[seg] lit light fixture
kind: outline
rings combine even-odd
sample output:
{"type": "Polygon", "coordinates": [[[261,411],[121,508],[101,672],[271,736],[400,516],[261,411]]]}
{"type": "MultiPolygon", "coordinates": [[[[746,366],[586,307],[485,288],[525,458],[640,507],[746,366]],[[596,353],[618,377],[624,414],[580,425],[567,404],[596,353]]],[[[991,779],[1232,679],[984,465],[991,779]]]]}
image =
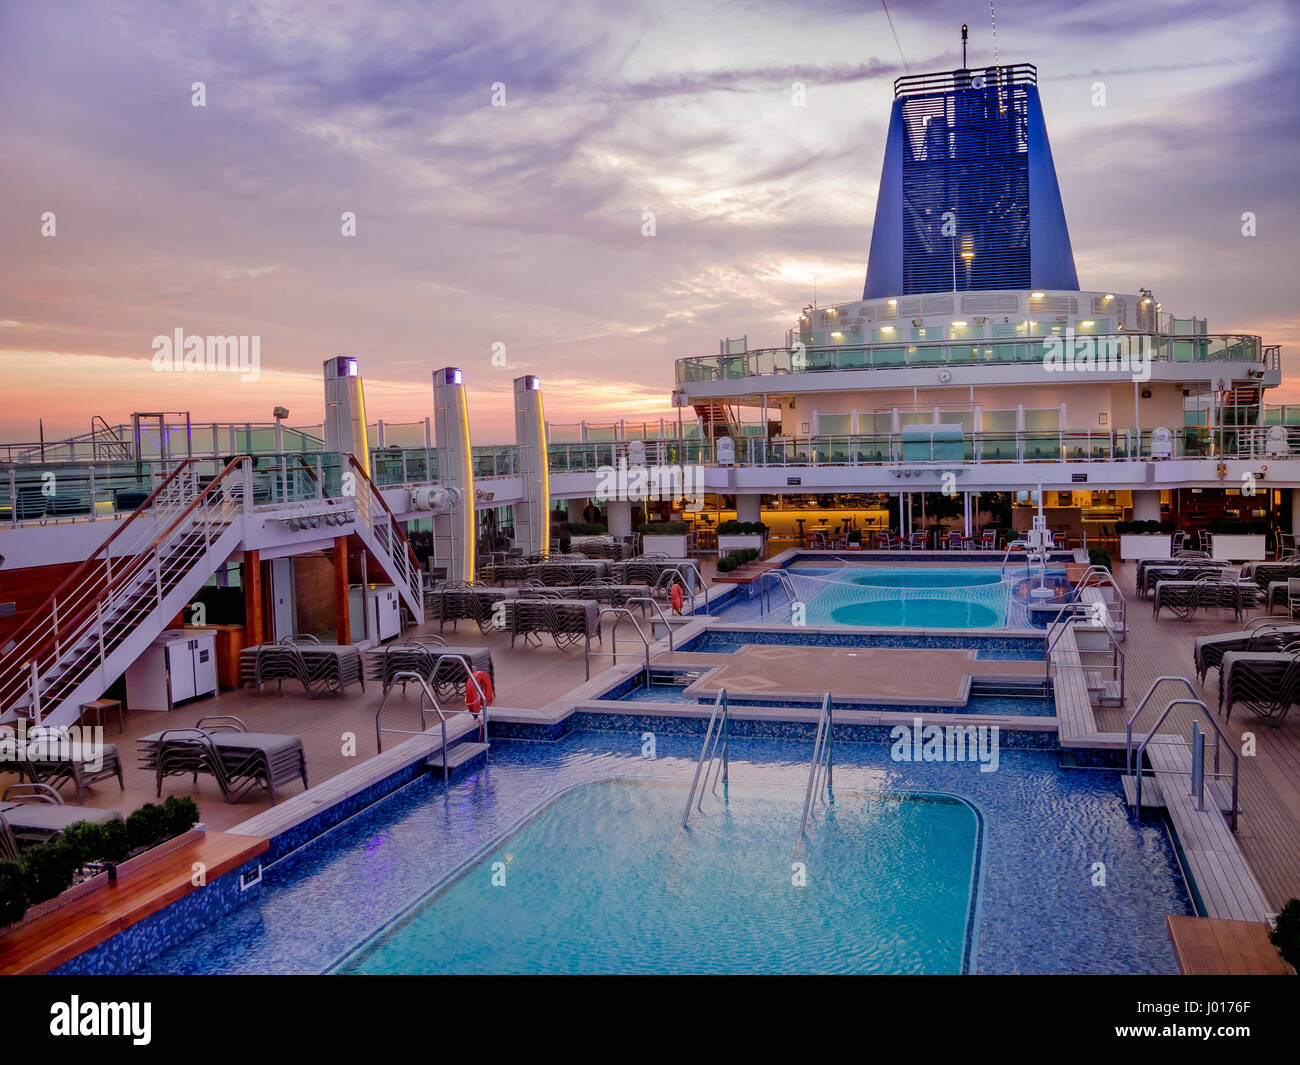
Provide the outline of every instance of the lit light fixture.
{"type": "Polygon", "coordinates": [[[1104,295],[1103,302],[1108,302],[1114,299],[1114,295],[1109,293],[1104,295]]]}
{"type": "Polygon", "coordinates": [[[1079,323],[1080,326],[1086,328],[1090,328],[1095,326],[1095,321],[1091,320],[1086,320],[1079,323]]]}
{"type": "Polygon", "coordinates": [[[1040,299],[1044,298],[1044,293],[1040,291],[1035,291],[1030,293],[1030,299],[1040,299]]]}
{"type": "Polygon", "coordinates": [[[895,328],[891,325],[885,325],[881,327],[881,332],[893,332],[895,328]]]}
{"type": "Polygon", "coordinates": [[[897,302],[898,302],[896,298],[892,298],[887,301],[889,306],[897,306],[897,302]]]}
{"type": "Polygon", "coordinates": [[[966,327],[968,323],[963,320],[955,321],[951,323],[952,327],[957,328],[962,328],[966,327]]]}
{"type": "Polygon", "coordinates": [[[1142,302],[1143,306],[1151,303],[1151,299],[1149,297],[1147,298],[1143,298],[1141,302],[1142,302]]]}
{"type": "Polygon", "coordinates": [[[966,260],[970,260],[973,259],[975,254],[973,250],[964,249],[960,253],[960,257],[966,260]]]}
{"type": "Polygon", "coordinates": [[[839,331],[832,331],[830,335],[837,338],[842,338],[844,334],[839,331]]]}

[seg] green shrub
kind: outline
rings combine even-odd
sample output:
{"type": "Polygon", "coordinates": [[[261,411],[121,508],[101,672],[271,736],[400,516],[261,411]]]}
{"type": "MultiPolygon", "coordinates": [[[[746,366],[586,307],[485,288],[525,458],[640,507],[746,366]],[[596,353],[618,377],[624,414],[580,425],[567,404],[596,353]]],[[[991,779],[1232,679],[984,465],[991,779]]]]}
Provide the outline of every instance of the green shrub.
{"type": "Polygon", "coordinates": [[[1292,898],[1283,907],[1278,915],[1275,929],[1269,933],[1270,940],[1277,949],[1285,961],[1300,971],[1300,898],[1292,898]]]}
{"type": "Polygon", "coordinates": [[[62,840],[57,839],[32,846],[22,853],[20,861],[30,878],[28,898],[30,904],[36,904],[55,897],[68,888],[82,863],[76,850],[63,844],[62,840]]]}
{"type": "Polygon", "coordinates": [[[105,846],[104,825],[87,822],[77,822],[70,825],[60,834],[59,839],[62,844],[73,851],[81,864],[101,859],[104,854],[105,846]]]}
{"type": "Polygon", "coordinates": [[[130,846],[128,830],[125,821],[114,820],[101,825],[103,850],[99,857],[103,861],[111,863],[118,863],[124,861],[129,854],[130,846]]]}
{"type": "Polygon", "coordinates": [[[764,534],[768,531],[768,527],[762,522],[745,522],[734,519],[718,523],[717,531],[718,535],[764,534]]]}
{"type": "Polygon", "coordinates": [[[1111,559],[1108,553],[1105,549],[1098,547],[1089,548],[1089,560],[1092,565],[1104,567],[1108,570],[1112,569],[1111,559]]]}
{"type": "Polygon", "coordinates": [[[165,816],[166,834],[170,837],[179,836],[190,830],[199,821],[199,809],[195,800],[189,797],[171,796],[162,804],[165,816]]]}
{"type": "Polygon", "coordinates": [[[1137,520],[1133,521],[1120,521],[1115,523],[1115,532],[1120,535],[1157,535],[1173,533],[1175,527],[1173,521],[1163,520],[1137,520]]]}
{"type": "Polygon", "coordinates": [[[151,846],[167,832],[167,816],[163,806],[151,803],[147,803],[128,816],[126,823],[128,839],[132,848],[151,846]]]}
{"type": "Polygon", "coordinates": [[[861,530],[855,529],[851,529],[848,534],[846,542],[852,544],[856,543],[860,544],[863,538],[863,534],[861,530]]]}
{"type": "Polygon", "coordinates": [[[567,531],[570,537],[575,536],[590,536],[603,535],[607,532],[607,527],[604,523],[598,522],[593,523],[581,522],[569,522],[567,531]]]}
{"type": "Polygon", "coordinates": [[[754,549],[742,549],[729,552],[725,558],[718,561],[717,568],[719,572],[728,573],[749,562],[753,561],[759,557],[759,552],[754,549]]]}
{"type": "Polygon", "coordinates": [[[21,919],[29,905],[30,887],[30,877],[21,863],[13,861],[0,862],[0,926],[13,923],[21,919]]]}
{"type": "Polygon", "coordinates": [[[678,521],[669,521],[667,522],[650,522],[643,524],[640,531],[643,536],[674,536],[685,535],[688,531],[688,526],[686,522],[678,521]]]}

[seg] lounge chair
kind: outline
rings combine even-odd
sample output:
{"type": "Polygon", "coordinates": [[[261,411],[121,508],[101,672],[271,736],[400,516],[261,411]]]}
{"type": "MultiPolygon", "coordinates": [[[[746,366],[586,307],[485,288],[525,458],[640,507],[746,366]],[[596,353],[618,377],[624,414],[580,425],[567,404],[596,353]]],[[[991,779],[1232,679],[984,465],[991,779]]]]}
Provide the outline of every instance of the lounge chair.
{"type": "Polygon", "coordinates": [[[1203,682],[1209,670],[1220,668],[1223,656],[1229,651],[1248,652],[1266,652],[1283,651],[1300,646],[1300,627],[1283,621],[1260,618],[1247,625],[1245,630],[1201,636],[1194,639],[1193,658],[1198,680],[1203,682]]]}
{"type": "Polygon", "coordinates": [[[1276,726],[1281,724],[1294,704],[1300,700],[1300,651],[1273,652],[1231,651],[1223,655],[1219,678],[1220,710],[1228,720],[1234,706],[1239,704],[1276,726]]]}
{"type": "Polygon", "coordinates": [[[55,789],[70,781],[74,784],[78,803],[83,802],[85,790],[100,781],[116,776],[120,789],[124,789],[123,771],[117,746],[113,744],[93,745],[81,740],[74,740],[69,730],[62,726],[38,726],[30,731],[25,750],[26,774],[33,783],[44,784],[55,789]]]}
{"type": "MultiPolygon", "coordinates": [[[[101,824],[122,819],[121,813],[114,810],[66,806],[60,794],[49,786],[40,784],[15,784],[6,789],[0,800],[0,815],[7,823],[7,829],[17,842],[40,842],[57,836],[72,824],[82,822],[101,824]]],[[[0,851],[5,848],[0,842],[0,851]]]]}
{"type": "Polygon", "coordinates": [[[301,738],[292,735],[251,733],[239,718],[223,715],[201,719],[194,728],[171,729],[140,738],[141,768],[155,773],[157,794],[161,798],[162,781],[168,776],[191,775],[196,784],[199,772],[215,778],[227,803],[237,802],[256,787],[264,787],[275,802],[277,787],[301,777],[304,787],[309,786],[301,738]]]}

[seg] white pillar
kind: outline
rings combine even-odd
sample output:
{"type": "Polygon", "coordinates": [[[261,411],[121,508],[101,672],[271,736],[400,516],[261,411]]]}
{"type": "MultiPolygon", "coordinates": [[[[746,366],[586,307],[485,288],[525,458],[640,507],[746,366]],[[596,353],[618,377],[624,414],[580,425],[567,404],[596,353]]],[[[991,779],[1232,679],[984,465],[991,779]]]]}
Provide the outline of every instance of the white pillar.
{"type": "Polygon", "coordinates": [[[737,508],[737,520],[745,522],[757,522],[761,520],[761,494],[737,494],[736,498],[737,508]]]}
{"type": "Polygon", "coordinates": [[[1293,488],[1290,490],[1291,500],[1291,531],[1294,533],[1300,533],[1300,488],[1293,488]]]}
{"type": "Polygon", "coordinates": [[[1132,494],[1133,504],[1133,520],[1156,521],[1161,520],[1160,499],[1159,491],[1146,490],[1140,491],[1135,490],[1132,494]]]}
{"type": "Polygon", "coordinates": [[[613,536],[628,536],[632,535],[631,518],[632,502],[625,500],[609,500],[607,504],[607,511],[608,533],[613,536]]]}
{"type": "Polygon", "coordinates": [[[569,522],[582,522],[584,519],[583,514],[587,500],[580,498],[571,498],[566,501],[567,505],[567,518],[569,522]]]}

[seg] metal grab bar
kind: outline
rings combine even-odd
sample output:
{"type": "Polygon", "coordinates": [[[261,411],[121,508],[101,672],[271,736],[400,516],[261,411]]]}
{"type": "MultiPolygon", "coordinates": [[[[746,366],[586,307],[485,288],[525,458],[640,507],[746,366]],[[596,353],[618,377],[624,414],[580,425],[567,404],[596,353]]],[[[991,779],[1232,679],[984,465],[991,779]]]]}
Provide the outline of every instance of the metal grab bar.
{"type": "MultiPolygon", "coordinates": [[[[1045,646],[1045,678],[1051,678],[1052,653],[1064,632],[1071,629],[1073,623],[1084,617],[1089,619],[1088,631],[1104,631],[1107,637],[1112,661],[1105,667],[1109,669],[1118,686],[1118,696],[1121,706],[1124,698],[1126,667],[1125,655],[1110,625],[1105,623],[1097,624],[1088,603],[1071,602],[1064,605],[1061,611],[1049,626],[1044,638],[1045,646]]],[[[1102,667],[1085,664],[1082,655],[1101,653],[1095,648],[1081,648],[1076,645],[1080,668],[1097,670],[1102,667]]]]}
{"type": "Polygon", "coordinates": [[[637,596],[626,599],[624,605],[635,603],[649,604],[654,607],[660,621],[665,626],[670,652],[674,651],[674,646],[672,628],[667,617],[663,612],[661,604],[651,596],[637,596]]]}
{"type": "Polygon", "coordinates": [[[1084,572],[1071,593],[1069,602],[1081,601],[1082,593],[1086,587],[1112,588],[1117,599],[1113,605],[1118,605],[1120,639],[1126,637],[1127,623],[1127,602],[1122,590],[1107,566],[1090,565],[1084,572]],[[1094,578],[1097,583],[1089,584],[1094,578]]]}
{"type": "Polygon", "coordinates": [[[697,563],[692,560],[686,560],[663,570],[652,588],[652,592],[657,591],[666,576],[675,575],[681,582],[684,588],[689,586],[683,568],[693,574],[693,580],[689,583],[694,587],[691,591],[691,608],[694,613],[697,590],[702,591],[705,599],[705,615],[709,614],[711,607],[709,595],[709,588],[697,563]]]}
{"type": "MultiPolygon", "coordinates": [[[[1197,706],[1215,731],[1213,772],[1209,775],[1210,779],[1221,779],[1230,775],[1232,781],[1231,794],[1230,827],[1235,832],[1238,826],[1239,772],[1239,756],[1232,746],[1230,738],[1217,721],[1188,679],[1180,676],[1165,675],[1156,679],[1126,724],[1126,766],[1128,775],[1136,775],[1134,811],[1140,818],[1142,806],[1142,760],[1148,745],[1172,708],[1181,705],[1197,706]],[[1169,702],[1138,747],[1134,751],[1132,740],[1133,725],[1160,685],[1168,681],[1185,686],[1192,697],[1176,699],[1169,702]],[[1225,746],[1232,759],[1232,773],[1220,773],[1219,749],[1225,746]]],[[[1193,766],[1191,772],[1199,809],[1204,809],[1204,742],[1198,742],[1192,745],[1193,766]]],[[[1199,722],[1194,722],[1194,735],[1199,735],[1199,722]]]]}
{"type": "MultiPolygon", "coordinates": [[[[480,718],[480,735],[486,743],[488,707],[484,698],[481,715],[475,715],[468,709],[457,708],[444,711],[424,677],[416,671],[399,671],[393,675],[392,682],[382,697],[375,716],[377,749],[382,754],[382,734],[387,733],[413,736],[426,734],[425,719],[431,708],[438,715],[441,731],[444,782],[449,779],[447,720],[449,714],[467,713],[480,718]],[[422,688],[419,708],[421,727],[419,731],[407,730],[381,727],[381,719],[388,698],[397,687],[397,681],[416,683],[422,688]]],[[[463,660],[463,656],[448,655],[441,657],[463,660]]]]}
{"type": "Polygon", "coordinates": [[[787,595],[788,605],[793,609],[794,604],[799,601],[790,574],[783,569],[764,570],[758,577],[760,588],[766,595],[767,606],[762,613],[767,613],[771,611],[770,593],[767,589],[767,585],[763,583],[765,578],[772,577],[787,595]]]}
{"type": "Polygon", "coordinates": [[[833,713],[830,693],[826,692],[823,697],[814,744],[799,834],[799,841],[806,839],[807,824],[812,810],[814,794],[820,793],[820,782],[824,778],[828,800],[833,803],[833,713]]]}
{"type": "MultiPolygon", "coordinates": [[[[724,786],[724,801],[726,796],[729,779],[728,764],[729,714],[727,692],[725,688],[719,690],[711,713],[687,799],[682,822],[682,829],[687,827],[693,802],[699,786],[701,773],[708,762],[711,771],[721,739],[721,760],[719,769],[715,775],[713,788],[715,794],[719,776],[724,786]]],[[[699,791],[698,809],[702,809],[703,791],[699,791]]],[[[705,772],[705,787],[708,788],[708,772],[705,772]]]]}
{"type": "Polygon", "coordinates": [[[607,615],[613,615],[617,617],[611,632],[611,650],[591,652],[589,640],[585,648],[586,679],[590,680],[590,658],[593,654],[611,656],[613,664],[617,664],[617,630],[624,617],[630,620],[644,644],[645,666],[648,672],[650,665],[650,649],[652,641],[647,638],[632,611],[626,607],[610,607],[602,608],[598,615],[598,624],[607,615]]]}

